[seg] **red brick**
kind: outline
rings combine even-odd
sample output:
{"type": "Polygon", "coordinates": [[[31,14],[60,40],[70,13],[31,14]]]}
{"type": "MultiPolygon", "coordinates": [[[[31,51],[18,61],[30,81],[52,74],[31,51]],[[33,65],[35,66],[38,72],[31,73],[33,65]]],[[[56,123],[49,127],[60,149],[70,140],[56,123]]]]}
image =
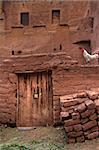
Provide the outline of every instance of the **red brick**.
{"type": "Polygon", "coordinates": [[[68,112],[60,112],[60,118],[61,120],[65,120],[69,118],[70,116],[68,112]]]}
{"type": "Polygon", "coordinates": [[[80,104],[86,101],[84,100],[87,98],[79,98],[77,99],[78,103],[79,104],[80,104]]]}
{"type": "Polygon", "coordinates": [[[70,132],[66,135],[69,137],[73,137],[71,138],[82,136],[83,135],[83,131],[76,132],[72,131],[74,132],[70,132]]]}
{"type": "Polygon", "coordinates": [[[92,133],[93,132],[98,131],[99,130],[98,125],[90,129],[92,133]]]}
{"type": "Polygon", "coordinates": [[[85,103],[83,103],[79,105],[75,110],[76,111],[80,112],[80,113],[85,111],[86,108],[85,103]]]}
{"type": "Polygon", "coordinates": [[[85,132],[84,133],[85,138],[87,138],[88,134],[90,134],[92,132],[89,130],[85,132]]]}
{"type": "Polygon", "coordinates": [[[69,113],[67,112],[60,112],[60,116],[63,117],[68,118],[69,117],[69,113]]]}
{"type": "Polygon", "coordinates": [[[76,99],[77,97],[77,93],[76,93],[72,95],[73,99],[76,99]]]}
{"type": "Polygon", "coordinates": [[[75,120],[80,118],[80,114],[79,113],[75,113],[75,112],[70,115],[72,115],[72,119],[75,120]]]}
{"type": "Polygon", "coordinates": [[[75,132],[76,130],[77,132],[82,130],[82,125],[80,124],[75,125],[73,127],[75,132]]]}
{"type": "Polygon", "coordinates": [[[66,111],[73,110],[74,112],[74,110],[78,105],[79,107],[78,103],[77,105],[68,107],[61,106],[61,110],[62,109],[66,111]]]}
{"type": "Polygon", "coordinates": [[[83,136],[79,136],[81,137],[77,137],[76,141],[77,139],[77,142],[84,142],[85,141],[85,137],[83,136]]]}
{"type": "Polygon", "coordinates": [[[86,131],[85,134],[87,135],[91,133],[95,132],[99,130],[98,126],[96,126],[86,131]]]}
{"type": "Polygon", "coordinates": [[[75,143],[76,142],[75,138],[68,138],[67,141],[68,144],[75,143]]]}
{"type": "Polygon", "coordinates": [[[86,100],[85,103],[88,109],[94,109],[96,107],[93,101],[91,100],[86,100]]]}
{"type": "Polygon", "coordinates": [[[98,137],[99,137],[99,132],[97,132],[99,131],[88,134],[87,138],[90,139],[88,140],[94,139],[98,137]]]}
{"type": "Polygon", "coordinates": [[[96,109],[97,114],[99,115],[99,110],[96,109]]]}
{"type": "Polygon", "coordinates": [[[72,95],[74,100],[75,99],[77,98],[78,100],[78,98],[83,99],[81,98],[86,98],[87,94],[84,92],[80,92],[82,93],[77,93],[72,95]]]}
{"type": "Polygon", "coordinates": [[[69,127],[64,127],[66,132],[70,132],[73,131],[73,126],[67,126],[69,127]]]}
{"type": "Polygon", "coordinates": [[[78,104],[78,101],[76,99],[72,99],[70,100],[66,100],[60,104],[62,105],[60,106],[67,107],[73,106],[78,104]]]}
{"type": "Polygon", "coordinates": [[[80,119],[75,120],[71,119],[64,121],[65,125],[64,123],[65,126],[70,126],[75,125],[80,123],[80,119]]]}
{"type": "Polygon", "coordinates": [[[65,102],[65,100],[69,100],[74,98],[73,97],[72,95],[64,95],[66,96],[61,96],[60,98],[60,102],[65,102]]]}
{"type": "Polygon", "coordinates": [[[97,121],[95,119],[94,121],[90,121],[82,125],[84,131],[86,131],[92,128],[93,126],[94,128],[97,124],[97,121]]]}
{"type": "Polygon", "coordinates": [[[69,111],[73,112],[73,108],[69,107],[66,108],[62,107],[61,106],[61,111],[64,112],[68,112],[66,111],[70,112],[69,111]]]}
{"type": "Polygon", "coordinates": [[[71,108],[68,112],[70,113],[68,114],[71,114],[75,111],[72,109],[71,108]]]}
{"type": "Polygon", "coordinates": [[[77,94],[77,98],[86,98],[87,96],[86,92],[82,92],[77,94]]]}
{"type": "Polygon", "coordinates": [[[97,116],[95,112],[94,114],[93,114],[88,118],[91,120],[96,120],[97,118],[97,116]]]}
{"type": "Polygon", "coordinates": [[[94,102],[96,106],[96,108],[99,108],[99,99],[96,99],[94,102]]]}
{"type": "Polygon", "coordinates": [[[93,102],[95,102],[97,114],[99,114],[99,99],[97,99],[93,102]]]}
{"type": "Polygon", "coordinates": [[[96,92],[90,91],[88,91],[86,92],[89,98],[93,100],[97,99],[98,97],[98,93],[96,92]]]}
{"type": "Polygon", "coordinates": [[[91,110],[86,110],[85,112],[81,113],[81,117],[84,118],[86,118],[93,114],[94,114],[95,110],[95,109],[91,110]]]}
{"type": "Polygon", "coordinates": [[[87,118],[83,118],[85,119],[81,119],[81,124],[84,124],[90,120],[87,118]]]}
{"type": "Polygon", "coordinates": [[[98,125],[96,126],[92,128],[91,127],[91,132],[93,132],[98,131],[99,127],[98,129],[98,125]]]}

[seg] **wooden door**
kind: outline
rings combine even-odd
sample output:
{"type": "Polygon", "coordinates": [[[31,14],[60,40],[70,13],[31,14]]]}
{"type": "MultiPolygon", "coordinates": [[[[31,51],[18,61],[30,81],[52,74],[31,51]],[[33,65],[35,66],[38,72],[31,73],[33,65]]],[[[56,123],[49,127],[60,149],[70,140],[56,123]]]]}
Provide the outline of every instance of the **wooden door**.
{"type": "Polygon", "coordinates": [[[53,121],[53,101],[52,84],[51,71],[47,71],[49,72],[43,72],[27,74],[19,74],[18,81],[18,109],[17,122],[17,126],[22,127],[29,127],[39,125],[51,125],[53,121]]]}

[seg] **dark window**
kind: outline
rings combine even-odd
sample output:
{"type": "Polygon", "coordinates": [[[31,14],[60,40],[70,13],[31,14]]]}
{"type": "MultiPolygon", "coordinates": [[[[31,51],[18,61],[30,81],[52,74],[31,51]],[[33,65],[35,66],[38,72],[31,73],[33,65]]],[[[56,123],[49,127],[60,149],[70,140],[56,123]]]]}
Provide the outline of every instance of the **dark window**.
{"type": "Polygon", "coordinates": [[[62,45],[60,43],[60,50],[62,50],[62,45]]]}
{"type": "Polygon", "coordinates": [[[14,55],[14,50],[12,50],[12,55],[14,55]]]}
{"type": "Polygon", "coordinates": [[[20,50],[16,53],[21,54],[23,52],[20,50]]]}
{"type": "Polygon", "coordinates": [[[60,10],[52,10],[52,23],[59,23],[60,21],[60,10]]]}
{"type": "Polygon", "coordinates": [[[22,25],[27,26],[29,25],[29,13],[27,12],[23,13],[20,14],[21,20],[20,20],[22,25]]]}

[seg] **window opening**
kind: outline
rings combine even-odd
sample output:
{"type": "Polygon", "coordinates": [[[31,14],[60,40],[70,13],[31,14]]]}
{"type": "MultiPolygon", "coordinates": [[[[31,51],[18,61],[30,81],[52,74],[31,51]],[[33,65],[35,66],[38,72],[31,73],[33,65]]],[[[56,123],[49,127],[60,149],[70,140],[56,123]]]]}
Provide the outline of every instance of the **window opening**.
{"type": "Polygon", "coordinates": [[[22,25],[27,26],[29,25],[29,13],[27,12],[22,13],[20,14],[21,20],[20,20],[22,25]]]}
{"type": "Polygon", "coordinates": [[[55,22],[56,24],[60,22],[60,10],[52,10],[52,21],[53,25],[55,22]]]}
{"type": "Polygon", "coordinates": [[[12,55],[14,55],[14,50],[12,50],[12,55]]]}

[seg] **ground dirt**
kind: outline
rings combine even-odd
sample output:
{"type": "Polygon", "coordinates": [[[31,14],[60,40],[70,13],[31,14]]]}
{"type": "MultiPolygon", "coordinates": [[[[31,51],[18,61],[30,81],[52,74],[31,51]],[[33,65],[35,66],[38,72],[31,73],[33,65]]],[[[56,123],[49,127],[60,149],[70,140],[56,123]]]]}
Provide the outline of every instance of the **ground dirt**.
{"type": "Polygon", "coordinates": [[[66,135],[64,129],[61,127],[53,128],[55,127],[38,127],[31,129],[33,130],[27,131],[20,131],[16,128],[6,128],[2,127],[1,129],[0,127],[0,150],[99,150],[99,139],[96,139],[91,141],[87,141],[83,143],[69,144],[66,143],[66,135]]]}

